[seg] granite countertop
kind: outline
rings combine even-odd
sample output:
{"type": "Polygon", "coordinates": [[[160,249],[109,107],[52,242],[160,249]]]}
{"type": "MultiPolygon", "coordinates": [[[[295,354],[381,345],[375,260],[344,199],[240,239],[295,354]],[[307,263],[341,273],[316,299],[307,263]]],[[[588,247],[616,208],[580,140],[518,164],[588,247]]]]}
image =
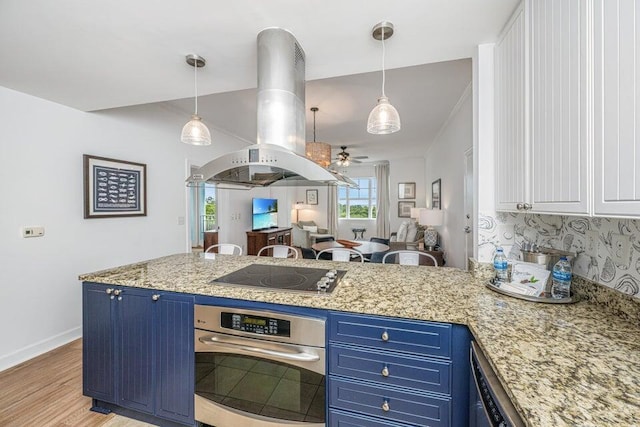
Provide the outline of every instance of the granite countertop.
{"type": "Polygon", "coordinates": [[[345,263],[309,260],[295,260],[217,255],[215,260],[205,259],[196,254],[181,254],[82,275],[79,280],[170,291],[352,312],[463,324],[468,326],[490,361],[513,402],[529,426],[631,426],[640,424],[640,329],[637,325],[602,311],[595,305],[586,301],[568,305],[552,305],[526,302],[498,294],[486,288],[482,281],[461,270],[443,267],[414,267],[394,265],[345,263]],[[348,271],[342,282],[330,295],[319,295],[208,284],[211,280],[256,262],[263,264],[301,265],[311,267],[339,268],[348,271]]]}

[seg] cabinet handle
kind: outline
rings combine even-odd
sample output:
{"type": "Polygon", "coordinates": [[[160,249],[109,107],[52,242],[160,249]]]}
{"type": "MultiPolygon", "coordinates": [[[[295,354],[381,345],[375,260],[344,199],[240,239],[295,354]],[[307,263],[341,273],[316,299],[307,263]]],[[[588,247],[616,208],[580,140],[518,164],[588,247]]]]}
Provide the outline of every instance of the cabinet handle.
{"type": "Polygon", "coordinates": [[[159,294],[156,294],[152,295],[152,300],[154,301],[158,301],[160,299],[160,295],[159,294]]]}
{"type": "Polygon", "coordinates": [[[525,209],[525,204],[521,203],[517,203],[516,208],[518,209],[516,210],[521,210],[525,209]]]}
{"type": "Polygon", "coordinates": [[[389,335],[387,331],[384,331],[381,336],[381,339],[386,342],[389,340],[389,335]]]}
{"type": "Polygon", "coordinates": [[[386,400],[385,400],[382,405],[381,407],[384,412],[386,412],[390,411],[390,406],[388,401],[386,400]]]}
{"type": "Polygon", "coordinates": [[[532,209],[532,205],[528,203],[525,203],[524,205],[524,209],[526,210],[530,210],[532,209]]]}
{"type": "Polygon", "coordinates": [[[106,294],[110,295],[112,294],[114,290],[111,288],[107,288],[106,290],[106,294]]]}
{"type": "Polygon", "coordinates": [[[384,367],[381,372],[381,375],[384,377],[388,377],[390,375],[389,370],[387,366],[384,366],[384,367]]]}
{"type": "Polygon", "coordinates": [[[113,290],[113,295],[118,296],[120,295],[122,291],[117,289],[115,290],[113,290]]]}

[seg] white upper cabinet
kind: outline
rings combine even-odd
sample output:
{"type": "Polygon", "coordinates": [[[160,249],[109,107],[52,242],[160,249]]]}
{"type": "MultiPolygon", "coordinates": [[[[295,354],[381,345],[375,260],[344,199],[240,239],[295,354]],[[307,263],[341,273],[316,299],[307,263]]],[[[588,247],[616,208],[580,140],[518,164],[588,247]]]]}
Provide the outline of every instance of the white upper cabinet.
{"type": "Polygon", "coordinates": [[[640,217],[640,104],[640,22],[640,1],[628,0],[595,0],[594,15],[595,30],[594,35],[594,78],[595,82],[594,105],[594,142],[595,178],[594,215],[610,216],[640,217]]]}
{"type": "Polygon", "coordinates": [[[496,209],[500,210],[563,214],[589,214],[590,174],[589,166],[591,141],[590,86],[590,0],[526,0],[515,13],[496,45],[495,81],[496,93],[496,209]]]}
{"type": "Polygon", "coordinates": [[[529,180],[529,164],[526,125],[527,127],[526,112],[527,107],[526,96],[527,52],[525,8],[521,4],[507,24],[495,46],[495,144],[496,186],[495,190],[496,210],[516,210],[516,206],[528,200],[529,180]]]}
{"type": "Polygon", "coordinates": [[[530,127],[531,167],[531,211],[546,213],[588,214],[590,187],[589,148],[591,144],[590,83],[591,52],[589,14],[590,2],[583,0],[535,0],[530,2],[530,83],[531,120],[530,127]]]}

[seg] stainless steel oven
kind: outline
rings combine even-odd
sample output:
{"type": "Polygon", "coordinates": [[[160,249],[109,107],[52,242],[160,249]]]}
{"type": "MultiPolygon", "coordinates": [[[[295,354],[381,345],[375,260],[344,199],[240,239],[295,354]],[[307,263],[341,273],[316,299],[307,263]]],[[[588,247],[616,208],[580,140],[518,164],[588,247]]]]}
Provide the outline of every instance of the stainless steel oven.
{"type": "Polygon", "coordinates": [[[470,427],[524,427],[525,425],[499,381],[496,375],[493,371],[485,355],[476,343],[472,341],[471,343],[470,356],[472,379],[470,398],[471,409],[470,412],[470,427]]]}
{"type": "Polygon", "coordinates": [[[318,427],[325,426],[325,320],[321,319],[270,312],[211,306],[195,305],[195,419],[199,422],[217,427],[260,427],[293,426],[318,427]]]}

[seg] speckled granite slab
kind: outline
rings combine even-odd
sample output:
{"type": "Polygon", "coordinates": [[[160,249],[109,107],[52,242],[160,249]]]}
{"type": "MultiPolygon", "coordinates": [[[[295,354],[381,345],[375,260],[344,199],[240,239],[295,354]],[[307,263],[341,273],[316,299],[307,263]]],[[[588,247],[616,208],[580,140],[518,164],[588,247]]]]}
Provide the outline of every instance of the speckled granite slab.
{"type": "Polygon", "coordinates": [[[598,309],[589,301],[560,306],[530,303],[495,293],[485,287],[484,280],[454,268],[412,267],[395,265],[344,263],[308,260],[288,260],[268,258],[219,256],[214,260],[205,260],[198,255],[180,254],[80,276],[80,280],[120,285],[353,312],[464,324],[468,326],[485,352],[516,407],[530,426],[640,426],[640,329],[638,325],[598,309]],[[349,271],[342,282],[331,295],[304,294],[209,284],[211,280],[255,262],[266,264],[303,265],[311,267],[336,266],[349,271]]]}

